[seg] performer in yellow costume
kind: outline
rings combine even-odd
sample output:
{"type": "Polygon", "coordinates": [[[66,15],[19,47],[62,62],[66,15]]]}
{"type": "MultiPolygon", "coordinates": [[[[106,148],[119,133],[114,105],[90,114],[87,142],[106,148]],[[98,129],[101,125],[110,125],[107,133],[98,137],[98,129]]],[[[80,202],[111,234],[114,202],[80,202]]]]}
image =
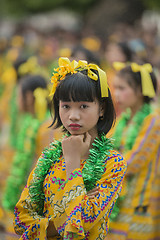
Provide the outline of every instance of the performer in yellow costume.
{"type": "Polygon", "coordinates": [[[53,75],[52,79],[53,85],[53,90],[52,88],[54,117],[52,125],[58,127],[63,126],[64,130],[66,134],[61,141],[53,141],[49,148],[44,150],[35,167],[29,177],[27,184],[22,193],[20,199],[16,205],[14,215],[15,213],[14,225],[16,233],[21,235],[20,239],[38,240],[51,239],[104,239],[108,231],[109,221],[109,217],[115,202],[121,190],[122,183],[126,170],[126,164],[122,156],[117,152],[112,149],[111,141],[105,136],[112,126],[115,119],[115,113],[110,92],[108,88],[106,75],[96,64],[89,64],[84,61],[74,61],[70,62],[68,58],[59,58],[59,67],[53,75]]]}
{"type": "Polygon", "coordinates": [[[114,80],[115,95],[117,102],[123,111],[117,123],[114,134],[115,144],[115,148],[123,154],[128,164],[126,176],[126,189],[124,189],[124,194],[119,198],[117,203],[119,208],[115,208],[111,215],[111,232],[108,237],[109,240],[155,240],[160,239],[160,216],[158,206],[159,197],[160,195],[158,183],[160,178],[160,134],[160,118],[158,114],[152,110],[151,101],[155,96],[157,85],[156,79],[150,64],[139,65],[135,63],[128,64],[118,63],[114,63],[114,67],[118,70],[114,80]]]}
{"type": "Polygon", "coordinates": [[[6,234],[7,239],[11,240],[12,236],[15,237],[13,226],[13,211],[16,204],[20,196],[22,190],[26,184],[29,173],[36,163],[35,159],[40,156],[39,153],[52,141],[53,137],[58,139],[63,135],[50,129],[48,127],[51,123],[51,118],[49,122],[49,120],[47,112],[48,108],[48,103],[47,99],[48,95],[47,84],[44,77],[34,74],[36,75],[29,75],[21,79],[18,85],[18,94],[17,100],[19,107],[19,116],[21,115],[21,124],[19,127],[19,131],[16,137],[16,148],[12,164],[8,178],[7,178],[3,193],[3,209],[5,210],[3,219],[3,224],[5,228],[6,234]],[[39,94],[41,97],[40,99],[39,94]]]}

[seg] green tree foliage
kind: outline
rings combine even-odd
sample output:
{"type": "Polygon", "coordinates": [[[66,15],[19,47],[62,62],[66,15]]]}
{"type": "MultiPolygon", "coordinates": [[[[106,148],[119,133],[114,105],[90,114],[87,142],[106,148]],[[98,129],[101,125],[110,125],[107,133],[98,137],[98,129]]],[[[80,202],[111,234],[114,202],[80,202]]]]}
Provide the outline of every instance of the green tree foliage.
{"type": "Polygon", "coordinates": [[[23,16],[29,14],[44,12],[50,11],[59,8],[63,8],[79,12],[79,13],[84,14],[88,11],[87,10],[97,3],[101,1],[102,0],[98,0],[98,2],[95,0],[47,0],[1,0],[1,5],[0,12],[1,16],[11,15],[12,16],[23,16]]]}
{"type": "Polygon", "coordinates": [[[160,10],[160,0],[143,0],[144,4],[146,7],[147,8],[153,10],[151,9],[156,10],[160,10]]]}

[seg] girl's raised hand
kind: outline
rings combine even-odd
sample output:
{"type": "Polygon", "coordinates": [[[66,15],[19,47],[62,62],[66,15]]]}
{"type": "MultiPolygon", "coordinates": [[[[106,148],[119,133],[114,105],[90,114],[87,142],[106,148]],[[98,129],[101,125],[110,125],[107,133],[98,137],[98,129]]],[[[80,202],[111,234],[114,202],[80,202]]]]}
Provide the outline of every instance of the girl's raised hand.
{"type": "Polygon", "coordinates": [[[80,160],[88,153],[91,143],[91,137],[88,132],[87,133],[80,135],[72,135],[68,137],[63,138],[62,142],[62,146],[63,154],[66,164],[66,166],[67,178],[68,178],[70,174],[74,169],[79,168],[80,168],[80,160]]]}
{"type": "Polygon", "coordinates": [[[79,157],[81,159],[88,151],[90,147],[91,141],[91,137],[88,132],[87,133],[80,135],[72,135],[68,137],[63,138],[62,143],[62,145],[63,155],[68,158],[68,157],[73,158],[73,156],[75,157],[79,157]]]}

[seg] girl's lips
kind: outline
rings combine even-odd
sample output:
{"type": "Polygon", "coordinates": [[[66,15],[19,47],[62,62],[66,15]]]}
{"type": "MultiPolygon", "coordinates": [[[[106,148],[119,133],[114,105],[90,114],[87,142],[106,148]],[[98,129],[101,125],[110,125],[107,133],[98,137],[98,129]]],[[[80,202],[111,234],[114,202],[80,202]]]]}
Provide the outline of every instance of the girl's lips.
{"type": "Polygon", "coordinates": [[[68,126],[73,127],[71,126],[75,127],[80,127],[80,125],[78,124],[73,124],[73,123],[68,126]]]}
{"type": "Polygon", "coordinates": [[[82,127],[78,124],[70,124],[69,126],[71,130],[79,130],[80,127],[82,127]]]}

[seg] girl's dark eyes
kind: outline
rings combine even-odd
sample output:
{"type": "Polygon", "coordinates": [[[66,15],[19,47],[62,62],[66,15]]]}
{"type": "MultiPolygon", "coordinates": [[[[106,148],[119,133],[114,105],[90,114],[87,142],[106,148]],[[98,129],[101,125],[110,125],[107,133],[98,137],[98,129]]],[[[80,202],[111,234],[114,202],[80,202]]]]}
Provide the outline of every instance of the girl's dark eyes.
{"type": "Polygon", "coordinates": [[[118,86],[120,87],[115,87],[116,90],[124,90],[126,88],[122,86],[118,86]]]}
{"type": "MultiPolygon", "coordinates": [[[[88,106],[85,104],[81,104],[83,105],[80,105],[81,110],[82,109],[86,109],[88,106]]],[[[70,107],[71,106],[64,104],[66,105],[62,105],[62,108],[65,109],[69,109],[70,107]]]]}
{"type": "Polygon", "coordinates": [[[67,109],[69,108],[69,105],[62,105],[62,108],[67,109]]]}
{"type": "Polygon", "coordinates": [[[80,108],[85,109],[88,107],[86,104],[84,104],[80,106],[80,108]]]}

